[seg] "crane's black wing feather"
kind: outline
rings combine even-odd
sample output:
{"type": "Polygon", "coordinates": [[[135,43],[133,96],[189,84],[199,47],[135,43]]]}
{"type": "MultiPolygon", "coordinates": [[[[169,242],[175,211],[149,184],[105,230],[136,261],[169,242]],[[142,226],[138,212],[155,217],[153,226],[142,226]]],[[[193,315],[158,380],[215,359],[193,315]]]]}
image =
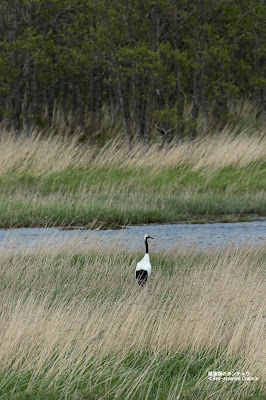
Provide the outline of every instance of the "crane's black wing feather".
{"type": "Polygon", "coordinates": [[[138,283],[140,286],[144,286],[146,284],[148,277],[148,272],[142,269],[137,271],[136,272],[136,278],[138,282],[138,283]]]}

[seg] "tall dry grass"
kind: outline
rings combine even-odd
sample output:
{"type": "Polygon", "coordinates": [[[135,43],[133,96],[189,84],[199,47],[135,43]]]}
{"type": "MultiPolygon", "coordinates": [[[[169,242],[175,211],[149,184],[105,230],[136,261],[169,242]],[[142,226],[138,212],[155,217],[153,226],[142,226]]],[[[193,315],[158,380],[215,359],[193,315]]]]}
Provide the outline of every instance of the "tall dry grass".
{"type": "Polygon", "coordinates": [[[237,220],[250,215],[265,215],[265,185],[263,179],[266,150],[266,138],[262,131],[252,135],[248,130],[238,135],[233,132],[225,131],[217,135],[199,138],[193,142],[186,141],[161,150],[154,144],[148,148],[138,145],[129,150],[122,141],[113,141],[100,148],[88,143],[80,143],[78,136],[74,137],[47,136],[37,135],[16,137],[2,133],[0,137],[0,226],[5,227],[37,226],[86,225],[93,223],[107,227],[122,224],[127,224],[205,220],[237,220]]]}
{"type": "Polygon", "coordinates": [[[23,171],[30,169],[36,173],[64,171],[68,168],[105,167],[151,167],[154,171],[164,168],[174,168],[178,166],[192,166],[194,170],[206,167],[221,168],[229,166],[237,167],[244,167],[253,162],[261,162],[266,160],[266,139],[265,132],[260,132],[251,135],[247,130],[238,135],[226,130],[217,135],[204,137],[193,142],[187,141],[159,151],[158,146],[154,144],[147,148],[137,144],[130,150],[120,141],[109,142],[100,149],[93,145],[80,143],[78,137],[73,138],[56,136],[49,136],[44,138],[40,135],[36,134],[29,137],[25,136],[16,137],[2,132],[0,136],[0,176],[11,170],[17,169],[23,171]]]}
{"type": "MultiPolygon", "coordinates": [[[[216,361],[216,369],[223,369],[224,362],[237,359],[234,370],[247,371],[260,378],[256,384],[262,388],[266,378],[265,362],[266,358],[265,305],[266,282],[265,271],[265,247],[253,249],[246,246],[240,249],[214,250],[204,254],[199,254],[193,251],[185,252],[179,247],[162,254],[152,254],[153,272],[148,286],[141,291],[134,280],[134,269],[139,256],[133,253],[123,253],[118,243],[111,249],[105,250],[94,243],[88,251],[81,250],[80,246],[70,245],[58,250],[43,247],[36,253],[12,256],[7,252],[2,254],[0,263],[1,297],[0,327],[1,331],[0,348],[0,364],[2,374],[6,375],[32,373],[29,385],[34,386],[36,381],[49,382],[49,387],[60,387],[63,378],[64,385],[60,388],[63,397],[84,375],[92,391],[102,384],[105,388],[103,398],[114,398],[133,399],[137,392],[147,382],[152,386],[151,374],[160,368],[159,360],[162,354],[168,361],[176,354],[194,354],[204,350],[206,359],[212,353],[221,354],[216,361]],[[123,363],[131,353],[152,354],[153,362],[141,370],[131,367],[125,368],[123,363]]],[[[218,388],[207,381],[207,370],[199,371],[197,386],[204,388],[216,398],[230,399],[241,398],[247,389],[246,383],[240,382],[236,390],[239,395],[224,393],[225,387],[218,388]]],[[[184,375],[177,386],[170,389],[166,399],[175,398],[182,393],[181,381],[186,379],[184,375]]],[[[208,398],[202,393],[202,399],[208,398]]]]}

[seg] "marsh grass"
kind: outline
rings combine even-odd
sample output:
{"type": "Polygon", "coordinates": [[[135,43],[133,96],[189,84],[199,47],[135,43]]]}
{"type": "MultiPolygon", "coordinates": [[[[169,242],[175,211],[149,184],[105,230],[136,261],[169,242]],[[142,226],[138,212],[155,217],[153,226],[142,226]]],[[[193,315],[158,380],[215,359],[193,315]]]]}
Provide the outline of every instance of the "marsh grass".
{"type": "Polygon", "coordinates": [[[75,138],[34,136],[30,137],[15,137],[5,134],[0,136],[0,201],[0,226],[5,227],[15,226],[74,225],[88,225],[92,223],[108,227],[119,224],[136,223],[216,220],[225,221],[238,220],[249,215],[266,215],[265,176],[266,139],[262,132],[255,135],[244,132],[240,135],[224,132],[218,136],[200,138],[193,143],[185,142],[160,151],[155,144],[148,149],[136,145],[130,150],[118,141],[110,142],[100,149],[92,145],[81,143],[75,138]]]}
{"type": "Polygon", "coordinates": [[[45,242],[37,249],[14,255],[7,249],[2,251],[0,265],[1,301],[0,326],[1,330],[0,353],[1,378],[0,397],[11,399],[158,399],[167,400],[180,398],[185,399],[263,399],[265,394],[265,361],[266,357],[265,306],[265,270],[266,250],[264,246],[254,249],[244,246],[240,248],[214,249],[205,253],[184,250],[180,247],[173,248],[165,253],[152,253],[153,274],[148,286],[141,290],[134,280],[134,267],[142,255],[122,250],[119,243],[112,243],[110,248],[103,248],[101,243],[92,241],[85,251],[79,241],[65,244],[60,248],[48,247],[45,242]],[[212,382],[207,379],[208,371],[248,371],[260,379],[255,382],[212,382]]]}
{"type": "Polygon", "coordinates": [[[15,137],[2,131],[0,138],[0,155],[1,161],[0,176],[11,170],[26,171],[32,171],[37,174],[65,171],[70,168],[85,168],[89,166],[96,170],[104,167],[108,168],[112,167],[135,168],[139,169],[147,167],[152,169],[152,173],[169,168],[171,169],[181,166],[190,166],[195,171],[211,167],[217,169],[231,166],[239,168],[244,167],[252,163],[257,163],[265,162],[266,146],[265,132],[258,132],[254,134],[247,130],[237,135],[232,131],[226,129],[217,135],[202,137],[192,142],[188,141],[159,150],[157,145],[153,144],[146,148],[142,145],[135,145],[132,149],[128,149],[122,141],[114,140],[106,143],[103,147],[99,148],[93,145],[88,145],[79,142],[79,137],[49,136],[43,137],[39,134],[15,137]]]}

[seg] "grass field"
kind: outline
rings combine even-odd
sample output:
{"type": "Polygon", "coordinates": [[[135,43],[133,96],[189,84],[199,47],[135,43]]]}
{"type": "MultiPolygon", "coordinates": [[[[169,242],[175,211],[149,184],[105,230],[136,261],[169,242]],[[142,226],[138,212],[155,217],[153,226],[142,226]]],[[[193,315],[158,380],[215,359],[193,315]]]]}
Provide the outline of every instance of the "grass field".
{"type": "Polygon", "coordinates": [[[226,132],[210,137],[201,138],[192,143],[188,142],[177,144],[168,149],[159,150],[155,144],[148,148],[136,146],[129,151],[124,145],[118,142],[110,142],[101,148],[80,142],[77,138],[49,137],[43,138],[39,135],[18,138],[2,133],[0,139],[0,227],[40,226],[53,225],[61,226],[94,225],[110,226],[157,222],[198,221],[231,221],[266,215],[266,138],[263,132],[252,135],[247,131],[238,135],[226,132]]]}
{"type": "Polygon", "coordinates": [[[265,399],[266,360],[265,304],[265,272],[266,246],[255,249],[246,246],[239,249],[231,248],[200,253],[175,248],[163,253],[151,253],[153,272],[147,287],[140,289],[134,279],[135,265],[142,255],[123,251],[117,242],[109,249],[101,249],[101,242],[82,251],[79,243],[71,242],[56,250],[47,247],[45,243],[33,252],[13,255],[7,250],[1,254],[0,265],[1,302],[0,321],[1,332],[0,345],[0,398],[13,400],[88,399],[172,400],[181,399],[194,400],[219,399],[227,400],[265,399]],[[249,371],[251,376],[259,377],[257,381],[216,382],[207,380],[209,370],[236,373],[249,371]]]}

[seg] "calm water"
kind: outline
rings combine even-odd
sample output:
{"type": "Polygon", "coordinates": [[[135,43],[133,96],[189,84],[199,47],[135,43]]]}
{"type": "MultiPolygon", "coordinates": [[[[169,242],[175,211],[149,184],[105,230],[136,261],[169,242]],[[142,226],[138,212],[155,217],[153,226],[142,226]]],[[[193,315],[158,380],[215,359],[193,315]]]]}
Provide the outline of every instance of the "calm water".
{"type": "Polygon", "coordinates": [[[102,246],[110,246],[119,244],[123,247],[133,250],[139,250],[144,249],[143,240],[143,236],[147,233],[155,238],[151,245],[151,249],[159,250],[181,244],[186,247],[196,246],[199,250],[205,250],[211,247],[222,246],[224,247],[233,244],[237,246],[243,243],[248,243],[255,246],[266,242],[266,220],[259,221],[235,223],[195,224],[180,224],[158,225],[154,224],[138,226],[131,226],[121,230],[63,230],[56,228],[30,228],[12,229],[8,230],[0,229],[0,252],[6,251],[19,252],[27,250],[31,251],[43,245],[55,248],[61,248],[72,244],[78,244],[79,248],[85,249],[95,242],[100,242],[102,246]]]}

